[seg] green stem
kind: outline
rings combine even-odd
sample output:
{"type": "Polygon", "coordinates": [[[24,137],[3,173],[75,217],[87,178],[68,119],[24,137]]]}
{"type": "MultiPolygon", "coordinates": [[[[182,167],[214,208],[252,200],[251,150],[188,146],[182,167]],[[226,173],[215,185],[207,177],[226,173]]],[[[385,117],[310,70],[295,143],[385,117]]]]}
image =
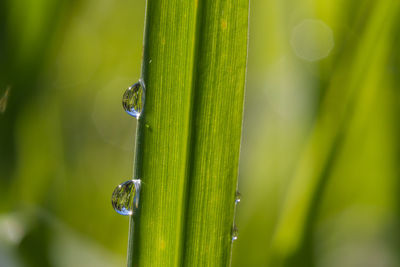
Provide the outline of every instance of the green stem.
{"type": "Polygon", "coordinates": [[[128,266],[226,266],[230,264],[232,222],[234,218],[235,196],[237,182],[247,51],[248,0],[183,1],[179,0],[147,0],[142,75],[146,90],[145,110],[138,124],[136,151],[134,166],[134,177],[142,180],[138,210],[130,219],[128,254],[128,266]]]}
{"type": "MultiPolygon", "coordinates": [[[[133,261],[134,241],[140,236],[135,236],[135,221],[136,223],[136,229],[139,229],[141,204],[140,199],[140,190],[141,190],[143,185],[141,185],[139,192],[135,192],[139,195],[139,205],[137,209],[129,218],[129,228],[128,245],[127,262],[127,266],[133,266],[133,261]]],[[[141,158],[143,148],[143,144],[142,139],[143,137],[141,128],[143,127],[142,118],[141,116],[137,121],[136,133],[135,137],[135,147],[134,162],[133,179],[141,179],[141,158]]]]}

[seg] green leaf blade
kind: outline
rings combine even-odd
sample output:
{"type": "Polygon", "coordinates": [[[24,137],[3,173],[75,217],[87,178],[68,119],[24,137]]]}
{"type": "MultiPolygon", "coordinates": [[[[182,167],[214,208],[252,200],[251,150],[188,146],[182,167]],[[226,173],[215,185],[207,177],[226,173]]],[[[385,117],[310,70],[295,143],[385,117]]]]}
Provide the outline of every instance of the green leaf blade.
{"type": "Polygon", "coordinates": [[[197,2],[173,0],[169,1],[148,0],[147,7],[142,77],[146,86],[145,110],[138,126],[134,177],[142,179],[139,211],[131,217],[128,257],[128,266],[192,266],[197,265],[224,266],[229,264],[231,243],[230,238],[234,214],[234,203],[238,169],[247,51],[247,30],[248,2],[241,0],[231,1],[197,2]]]}
{"type": "Polygon", "coordinates": [[[247,31],[248,1],[238,1],[205,1],[202,12],[202,25],[199,38],[200,39],[197,75],[193,116],[193,125],[192,156],[189,179],[190,183],[188,214],[186,237],[185,266],[226,266],[230,261],[231,233],[234,213],[242,121],[247,47],[247,31]]]}

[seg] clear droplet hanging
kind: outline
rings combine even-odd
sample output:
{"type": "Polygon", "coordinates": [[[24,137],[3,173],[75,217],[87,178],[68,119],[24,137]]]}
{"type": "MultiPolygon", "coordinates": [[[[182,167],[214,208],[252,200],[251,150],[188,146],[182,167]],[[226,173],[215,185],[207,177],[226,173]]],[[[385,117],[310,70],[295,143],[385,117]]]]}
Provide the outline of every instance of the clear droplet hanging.
{"type": "Polygon", "coordinates": [[[236,191],[235,200],[235,204],[236,204],[240,203],[241,199],[241,193],[238,191],[236,191]]]}
{"type": "Polygon", "coordinates": [[[144,84],[142,80],[139,80],[139,81],[131,86],[124,92],[122,102],[123,107],[126,112],[130,115],[138,119],[139,119],[143,111],[145,100],[145,88],[144,84]]]}
{"type": "MultiPolygon", "coordinates": [[[[138,207],[139,202],[139,198],[141,183],[141,179],[133,179],[120,184],[114,189],[111,200],[114,210],[118,213],[125,216],[132,215],[138,207]]],[[[130,115],[138,119],[139,119],[143,111],[145,99],[145,87],[143,81],[140,79],[139,81],[131,86],[124,92],[122,100],[122,104],[125,111],[130,115]]]]}
{"type": "Polygon", "coordinates": [[[235,224],[232,229],[231,237],[231,241],[233,242],[237,240],[238,238],[238,232],[239,232],[237,227],[235,224]]]}
{"type": "Polygon", "coordinates": [[[132,215],[138,207],[141,182],[139,178],[138,180],[129,180],[117,186],[114,191],[112,195],[112,200],[111,198],[112,205],[115,211],[120,214],[125,216],[132,215]]]}

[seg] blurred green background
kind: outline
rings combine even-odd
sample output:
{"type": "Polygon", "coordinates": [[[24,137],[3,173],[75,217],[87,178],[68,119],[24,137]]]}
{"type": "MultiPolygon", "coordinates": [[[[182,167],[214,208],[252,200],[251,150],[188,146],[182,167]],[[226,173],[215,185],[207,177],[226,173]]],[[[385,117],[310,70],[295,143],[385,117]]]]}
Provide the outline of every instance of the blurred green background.
{"type": "MultiPolygon", "coordinates": [[[[399,117],[400,101],[400,3],[395,0],[302,0],[253,0],[251,4],[247,85],[240,165],[239,187],[243,197],[236,214],[239,236],[233,247],[233,266],[360,267],[385,267],[400,266],[400,198],[399,189],[400,163],[399,117]]],[[[1,0],[0,5],[0,266],[125,266],[128,226],[128,218],[117,215],[111,207],[110,198],[115,185],[131,177],[133,153],[135,121],[122,111],[121,98],[124,89],[139,79],[140,72],[145,2],[136,0],[1,0]]]]}

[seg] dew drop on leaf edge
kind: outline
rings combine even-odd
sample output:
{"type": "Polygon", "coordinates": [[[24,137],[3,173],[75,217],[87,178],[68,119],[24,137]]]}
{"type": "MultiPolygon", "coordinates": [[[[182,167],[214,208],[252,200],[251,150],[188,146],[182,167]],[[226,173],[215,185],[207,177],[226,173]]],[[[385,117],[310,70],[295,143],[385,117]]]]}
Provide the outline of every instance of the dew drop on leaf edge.
{"type": "Polygon", "coordinates": [[[129,180],[120,184],[114,189],[111,200],[113,208],[118,214],[126,216],[132,215],[135,209],[137,208],[138,204],[140,188],[140,180],[129,180]]]}
{"type": "Polygon", "coordinates": [[[122,104],[125,111],[130,115],[138,119],[142,113],[144,107],[145,97],[145,90],[143,82],[140,80],[136,83],[131,86],[124,92],[122,100],[122,104]]]}
{"type": "Polygon", "coordinates": [[[238,229],[236,225],[234,227],[233,225],[231,236],[231,241],[233,242],[237,240],[238,238],[238,229]]]}
{"type": "Polygon", "coordinates": [[[236,204],[240,203],[241,199],[241,193],[238,191],[236,191],[235,200],[235,204],[236,204]]]}

